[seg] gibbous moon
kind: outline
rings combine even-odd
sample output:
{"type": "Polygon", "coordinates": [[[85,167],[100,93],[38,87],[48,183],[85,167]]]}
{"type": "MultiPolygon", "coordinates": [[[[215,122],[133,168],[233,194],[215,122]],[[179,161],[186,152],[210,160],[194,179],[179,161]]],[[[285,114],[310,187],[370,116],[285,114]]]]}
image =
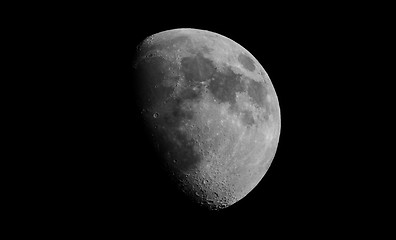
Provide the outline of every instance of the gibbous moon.
{"type": "Polygon", "coordinates": [[[151,137],[164,167],[176,181],[177,187],[194,201],[211,209],[219,209],[227,207],[244,198],[260,181],[267,171],[275,155],[280,135],[280,109],[276,93],[267,73],[254,56],[240,45],[227,37],[209,31],[193,29],[175,29],[155,34],[147,38],[139,45],[134,66],[134,94],[147,127],[147,135],[151,137]]]}

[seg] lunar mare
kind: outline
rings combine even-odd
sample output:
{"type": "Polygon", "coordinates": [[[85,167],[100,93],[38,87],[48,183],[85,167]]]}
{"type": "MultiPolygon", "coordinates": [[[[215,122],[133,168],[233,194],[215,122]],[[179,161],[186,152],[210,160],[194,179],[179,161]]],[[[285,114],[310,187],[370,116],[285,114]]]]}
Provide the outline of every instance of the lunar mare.
{"type": "Polygon", "coordinates": [[[136,60],[134,64],[134,92],[143,116],[149,127],[148,134],[152,136],[158,151],[164,159],[164,164],[178,181],[182,190],[194,200],[211,209],[217,209],[229,206],[246,196],[260,181],[269,167],[275,154],[279,139],[280,129],[280,110],[276,94],[268,75],[256,59],[244,48],[230,39],[216,33],[194,29],[176,29],[158,33],[146,39],[139,45],[136,60]]]}

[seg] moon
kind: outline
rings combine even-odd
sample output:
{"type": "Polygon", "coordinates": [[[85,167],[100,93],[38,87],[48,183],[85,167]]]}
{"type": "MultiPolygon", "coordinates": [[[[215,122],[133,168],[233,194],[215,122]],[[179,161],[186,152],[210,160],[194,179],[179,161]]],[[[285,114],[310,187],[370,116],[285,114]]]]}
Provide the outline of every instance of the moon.
{"type": "Polygon", "coordinates": [[[204,30],[184,28],[164,31],[146,38],[138,47],[133,66],[133,94],[145,123],[147,136],[151,137],[156,150],[161,158],[161,163],[180,189],[195,202],[211,209],[221,209],[230,206],[243,198],[257,186],[267,171],[275,155],[280,135],[280,110],[277,95],[268,74],[253,55],[239,44],[228,38],[219,34],[204,30]]]}

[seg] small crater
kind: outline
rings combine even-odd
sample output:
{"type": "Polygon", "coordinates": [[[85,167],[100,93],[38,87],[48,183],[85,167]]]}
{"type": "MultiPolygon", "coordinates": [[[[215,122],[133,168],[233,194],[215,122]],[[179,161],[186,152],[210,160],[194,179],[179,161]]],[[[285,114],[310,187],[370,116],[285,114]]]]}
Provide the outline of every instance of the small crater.
{"type": "Polygon", "coordinates": [[[159,117],[159,113],[157,112],[156,111],[153,115],[154,118],[158,118],[159,117]]]}

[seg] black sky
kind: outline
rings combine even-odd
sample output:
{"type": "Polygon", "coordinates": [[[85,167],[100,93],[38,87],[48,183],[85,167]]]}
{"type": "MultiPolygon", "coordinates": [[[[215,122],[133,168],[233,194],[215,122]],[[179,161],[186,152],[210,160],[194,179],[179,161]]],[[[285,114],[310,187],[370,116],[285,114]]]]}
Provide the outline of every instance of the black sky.
{"type": "Polygon", "coordinates": [[[189,12],[158,14],[145,8],[133,8],[128,11],[96,10],[84,10],[76,18],[70,16],[53,27],[57,29],[55,39],[61,39],[58,46],[66,56],[63,68],[67,70],[64,75],[68,99],[67,106],[69,124],[65,128],[73,142],[69,145],[67,170],[73,177],[61,185],[69,192],[65,212],[74,212],[82,221],[113,224],[122,228],[137,220],[137,226],[171,226],[176,222],[187,225],[207,221],[211,223],[233,221],[248,222],[258,218],[265,224],[279,225],[307,220],[307,224],[320,225],[320,221],[324,221],[341,213],[348,217],[348,209],[355,213],[350,190],[353,182],[345,181],[351,165],[345,163],[350,157],[346,125],[352,124],[345,114],[350,112],[350,86],[352,81],[348,59],[354,54],[353,39],[349,37],[355,28],[355,21],[341,21],[340,17],[328,12],[318,12],[306,14],[268,14],[268,10],[241,14],[229,13],[217,14],[210,11],[197,13],[189,12]],[[237,42],[254,55],[268,73],[278,96],[281,112],[281,133],[277,153],[266,175],[255,189],[243,199],[227,209],[219,212],[209,212],[191,204],[163,181],[160,169],[155,166],[155,155],[144,147],[138,122],[131,107],[130,84],[130,70],[136,46],[145,38],[161,31],[183,27],[207,30],[221,34],[237,42]]]}

